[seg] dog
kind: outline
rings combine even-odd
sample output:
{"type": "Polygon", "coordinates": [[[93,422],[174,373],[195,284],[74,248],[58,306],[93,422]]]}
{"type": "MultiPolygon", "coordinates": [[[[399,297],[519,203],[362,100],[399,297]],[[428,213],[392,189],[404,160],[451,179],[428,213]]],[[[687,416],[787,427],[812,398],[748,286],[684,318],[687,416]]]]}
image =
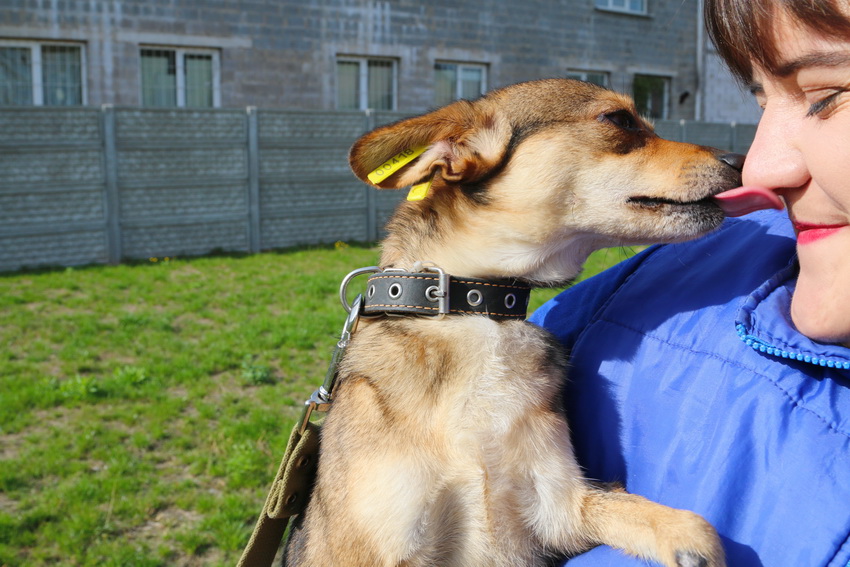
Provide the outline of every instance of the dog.
{"type": "MultiPolygon", "coordinates": [[[[384,316],[362,319],[339,368],[339,381],[323,427],[317,476],[307,510],[298,518],[285,551],[285,563],[292,567],[373,566],[537,566],[605,544],[670,567],[719,567],[725,564],[722,546],[713,527],[696,513],[669,508],[616,488],[588,482],[575,458],[560,400],[568,360],[551,334],[523,320],[496,320],[485,315],[450,314],[443,316],[384,316]]],[[[537,286],[558,286],[575,279],[590,252],[603,247],[675,242],[697,237],[717,228],[725,216],[711,196],[739,185],[743,156],[659,138],[638,114],[631,98],[579,80],[549,79],[504,87],[473,101],[460,100],[438,110],[374,130],[355,142],[348,156],[353,173],[382,190],[418,186],[417,200],[402,202],[388,224],[380,262],[383,270],[421,271],[425,260],[453,277],[509,279],[537,286]]]]}

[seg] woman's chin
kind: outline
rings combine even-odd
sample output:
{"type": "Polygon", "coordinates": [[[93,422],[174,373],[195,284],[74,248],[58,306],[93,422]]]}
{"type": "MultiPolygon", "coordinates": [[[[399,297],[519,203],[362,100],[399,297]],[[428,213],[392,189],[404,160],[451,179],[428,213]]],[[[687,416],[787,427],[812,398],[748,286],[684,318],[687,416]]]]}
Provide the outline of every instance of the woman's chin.
{"type": "Polygon", "coordinates": [[[791,318],[798,331],[804,335],[818,342],[829,344],[837,344],[850,347],[850,307],[845,302],[843,306],[836,305],[823,293],[818,294],[815,289],[809,294],[804,287],[801,291],[799,283],[791,304],[791,318]]]}

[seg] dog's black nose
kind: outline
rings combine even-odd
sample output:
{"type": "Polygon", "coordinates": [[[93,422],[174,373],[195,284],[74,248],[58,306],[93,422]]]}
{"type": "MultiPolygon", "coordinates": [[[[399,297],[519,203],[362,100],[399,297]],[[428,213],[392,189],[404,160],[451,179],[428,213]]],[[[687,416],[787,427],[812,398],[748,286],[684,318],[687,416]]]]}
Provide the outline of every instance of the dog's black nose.
{"type": "Polygon", "coordinates": [[[728,153],[721,155],[717,158],[723,162],[740,172],[742,171],[744,164],[746,156],[741,154],[733,153],[728,153]]]}

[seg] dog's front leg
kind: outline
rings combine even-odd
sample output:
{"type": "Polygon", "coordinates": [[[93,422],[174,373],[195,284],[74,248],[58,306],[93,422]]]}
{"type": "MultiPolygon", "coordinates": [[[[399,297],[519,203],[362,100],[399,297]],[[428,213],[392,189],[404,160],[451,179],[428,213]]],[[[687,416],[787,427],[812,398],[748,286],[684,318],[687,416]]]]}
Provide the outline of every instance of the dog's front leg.
{"type": "Polygon", "coordinates": [[[525,508],[526,520],[543,545],[550,550],[574,554],[601,544],[609,545],[641,558],[658,561],[669,567],[723,567],[725,563],[723,550],[716,532],[710,524],[693,512],[670,508],[615,488],[606,489],[583,480],[570,443],[567,425],[560,415],[553,412],[535,417],[524,425],[536,441],[523,443],[530,482],[528,493],[529,505],[525,508]]]}
{"type": "Polygon", "coordinates": [[[671,508],[625,492],[591,489],[585,495],[583,509],[584,524],[583,529],[587,537],[599,543],[622,549],[631,554],[647,559],[653,559],[671,567],[723,567],[725,563],[723,548],[714,528],[700,516],[690,511],[671,508]]]}

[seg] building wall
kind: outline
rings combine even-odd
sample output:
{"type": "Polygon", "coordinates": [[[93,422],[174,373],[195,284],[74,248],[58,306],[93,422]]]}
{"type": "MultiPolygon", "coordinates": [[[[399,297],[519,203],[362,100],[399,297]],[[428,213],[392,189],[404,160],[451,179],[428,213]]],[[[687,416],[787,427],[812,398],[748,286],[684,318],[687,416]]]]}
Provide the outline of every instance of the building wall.
{"type": "Polygon", "coordinates": [[[709,50],[706,55],[705,64],[705,78],[704,95],[705,101],[704,120],[711,122],[734,122],[748,124],[756,124],[760,118],[761,112],[753,96],[741,85],[736,81],[719,56],[714,50],[709,50]]]}
{"type": "Polygon", "coordinates": [[[643,17],[595,9],[593,0],[482,0],[476,3],[453,0],[412,1],[342,0],[5,0],[0,6],[0,38],[75,40],[86,42],[88,104],[138,105],[140,101],[140,45],[213,48],[220,51],[222,107],[256,106],[330,110],[335,104],[335,59],[337,55],[367,55],[398,58],[398,109],[420,111],[433,106],[433,65],[436,60],[483,63],[489,65],[488,87],[493,88],[524,80],[564,75],[569,68],[609,71],[613,88],[629,92],[633,73],[665,75],[671,78],[669,113],[670,119],[693,118],[696,87],[696,54],[697,0],[649,0],[649,14],[643,17]]]}

